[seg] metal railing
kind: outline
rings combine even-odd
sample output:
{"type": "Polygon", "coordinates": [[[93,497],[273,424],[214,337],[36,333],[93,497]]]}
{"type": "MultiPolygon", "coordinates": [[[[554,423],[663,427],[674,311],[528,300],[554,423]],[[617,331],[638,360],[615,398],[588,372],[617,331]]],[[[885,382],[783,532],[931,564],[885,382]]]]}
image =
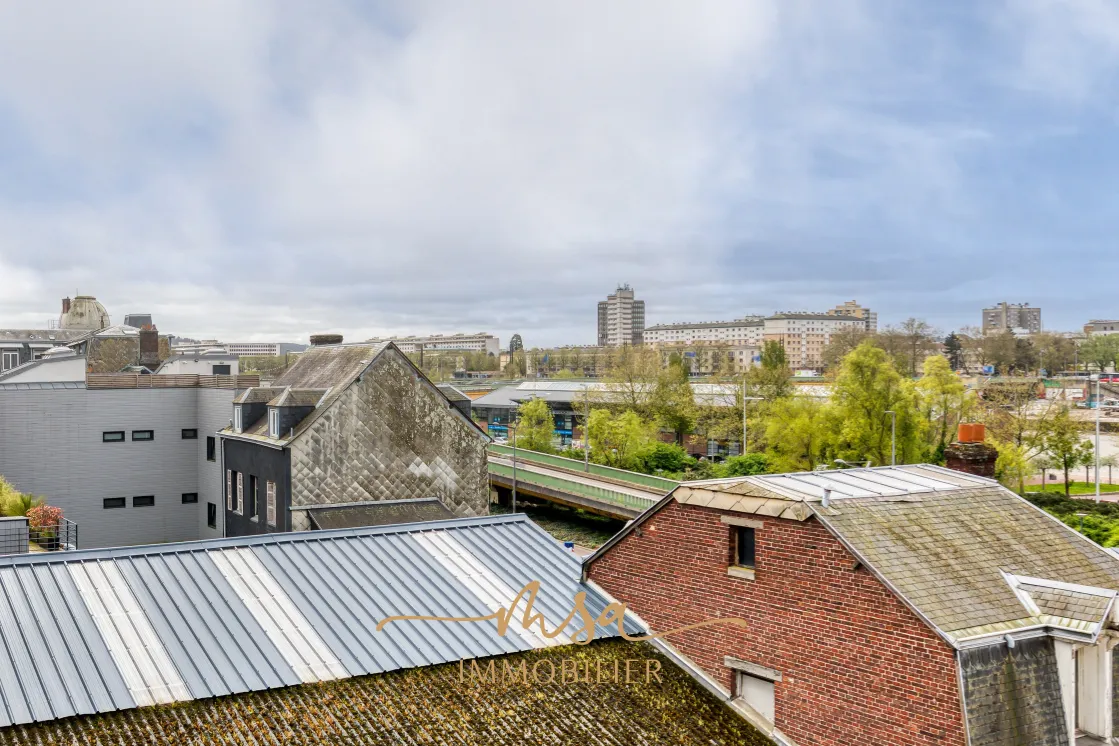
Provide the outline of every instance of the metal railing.
{"type": "Polygon", "coordinates": [[[43,551],[70,551],[78,549],[78,526],[75,522],[62,517],[55,526],[43,527],[27,527],[28,542],[35,544],[43,551]]]}
{"type": "MultiPolygon", "coordinates": [[[[612,490],[605,486],[589,485],[524,469],[518,469],[516,479],[518,484],[533,485],[575,495],[605,504],[623,507],[638,512],[643,511],[656,502],[656,498],[646,498],[612,490]]],[[[508,465],[490,462],[489,473],[512,479],[513,467],[508,465]]],[[[518,448],[518,460],[522,451],[518,448]]]]}
{"type": "MultiPolygon", "coordinates": [[[[637,487],[666,493],[677,487],[679,483],[673,480],[592,463],[584,471],[584,462],[563,457],[517,448],[515,457],[520,461],[554,467],[569,471],[592,475],[627,483],[637,487]]],[[[505,458],[513,456],[513,447],[490,444],[489,449],[490,453],[505,458]]]]}

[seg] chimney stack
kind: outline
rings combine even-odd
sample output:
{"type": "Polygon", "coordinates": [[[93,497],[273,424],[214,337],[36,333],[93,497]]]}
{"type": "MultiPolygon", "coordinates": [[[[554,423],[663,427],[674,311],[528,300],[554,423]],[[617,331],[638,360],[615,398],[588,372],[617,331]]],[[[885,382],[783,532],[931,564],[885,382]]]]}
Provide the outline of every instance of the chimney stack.
{"type": "Polygon", "coordinates": [[[62,313],[65,314],[69,312],[70,308],[71,300],[68,296],[62,299],[62,313]]]}
{"type": "Polygon", "coordinates": [[[978,423],[961,423],[958,428],[957,440],[945,448],[946,467],[954,470],[988,478],[994,478],[998,453],[995,447],[985,442],[985,425],[978,423]]]}
{"type": "Polygon", "coordinates": [[[158,332],[150,328],[139,330],[139,364],[153,370],[160,364],[158,332]]]}

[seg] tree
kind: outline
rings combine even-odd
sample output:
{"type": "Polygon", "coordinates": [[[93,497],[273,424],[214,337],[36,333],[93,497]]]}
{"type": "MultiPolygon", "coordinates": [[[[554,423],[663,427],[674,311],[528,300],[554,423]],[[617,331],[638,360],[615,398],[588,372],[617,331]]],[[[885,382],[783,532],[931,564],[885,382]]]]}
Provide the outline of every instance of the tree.
{"type": "Polygon", "coordinates": [[[634,411],[644,418],[651,418],[650,401],[662,367],[659,353],[652,348],[627,346],[619,348],[614,352],[604,381],[607,385],[606,390],[599,395],[602,404],[610,404],[634,411]]]}
{"type": "Polygon", "coordinates": [[[988,436],[988,441],[994,445],[998,452],[995,468],[995,475],[999,482],[1009,488],[1017,490],[1021,494],[1024,490],[1025,479],[1030,475],[1032,469],[1030,459],[1024,447],[1018,445],[1011,441],[1001,441],[995,440],[988,436]]]}
{"type": "Polygon", "coordinates": [[[909,377],[916,378],[924,359],[935,350],[937,346],[935,329],[925,321],[911,317],[901,324],[900,331],[905,344],[905,352],[909,377]]]}
{"type": "Polygon", "coordinates": [[[745,374],[745,381],[750,394],[771,401],[790,395],[793,390],[792,373],[788,365],[784,348],[778,341],[764,341],[759,366],[751,367],[745,374]]]}
{"type": "Polygon", "coordinates": [[[923,367],[923,376],[916,384],[932,452],[932,460],[940,464],[943,460],[943,453],[953,433],[970,409],[971,401],[964,383],[954,372],[947,358],[940,355],[926,357],[923,367]]]}
{"type": "Polygon", "coordinates": [[[553,453],[554,418],[547,402],[542,399],[534,398],[521,403],[518,408],[518,423],[516,429],[516,446],[522,448],[547,453],[553,453]]]}
{"type": "Polygon", "coordinates": [[[748,476],[767,473],[768,469],[768,458],[762,453],[748,453],[737,456],[731,456],[726,459],[722,467],[723,476],[728,477],[748,476]]]}
{"type": "Polygon", "coordinates": [[[524,377],[527,373],[527,364],[524,350],[521,349],[511,353],[510,358],[504,370],[506,377],[513,378],[524,377]]]}
{"type": "Polygon", "coordinates": [[[509,352],[511,356],[515,353],[524,349],[522,339],[520,333],[516,333],[511,336],[509,347],[509,352]]]}
{"type": "Polygon", "coordinates": [[[855,461],[871,461],[876,465],[889,464],[891,459],[891,417],[887,412],[894,411],[896,419],[896,450],[898,463],[911,463],[925,459],[924,427],[913,382],[903,379],[884,350],[867,341],[863,343],[843,360],[834,386],[833,401],[836,416],[842,424],[836,446],[836,455],[855,461]]]}
{"type": "Polygon", "coordinates": [[[651,445],[644,457],[645,472],[654,473],[659,471],[668,472],[682,472],[690,466],[694,465],[694,461],[681,446],[668,443],[658,442],[651,445]]]}
{"type": "Polygon", "coordinates": [[[1003,375],[1008,375],[1012,373],[1019,358],[1018,339],[1009,331],[1004,331],[984,336],[982,342],[982,347],[985,359],[995,367],[996,373],[1003,375]]]}
{"type": "Polygon", "coordinates": [[[616,414],[606,409],[593,409],[590,414],[587,430],[587,435],[592,457],[596,462],[621,468],[634,469],[640,467],[646,453],[656,444],[656,430],[654,425],[631,410],[616,414]]]}
{"type": "Polygon", "coordinates": [[[963,357],[963,344],[960,338],[954,331],[948,334],[943,343],[944,353],[949,362],[950,366],[953,370],[959,370],[963,367],[962,363],[963,357]]]}
{"type": "Polygon", "coordinates": [[[685,435],[693,430],[696,422],[697,412],[694,395],[687,372],[682,361],[676,360],[658,373],[649,402],[649,408],[656,421],[661,427],[674,433],[677,444],[681,444],[685,435]]]}
{"type": "Polygon", "coordinates": [[[864,329],[853,326],[847,326],[832,334],[821,355],[822,364],[827,371],[838,367],[843,358],[872,335],[864,329]]]}
{"type": "Polygon", "coordinates": [[[1119,334],[1093,334],[1080,346],[1079,357],[1087,363],[1094,364],[1099,371],[1104,371],[1109,367],[1114,367],[1119,356],[1119,334]]]}
{"type": "Polygon", "coordinates": [[[1044,369],[1051,374],[1072,369],[1077,358],[1077,350],[1076,343],[1071,339],[1060,335],[1049,333],[1039,333],[1032,336],[1031,342],[1037,350],[1039,361],[1039,367],[1044,369]]]}
{"type": "Polygon", "coordinates": [[[824,401],[804,395],[795,395],[782,398],[770,404],[766,424],[765,436],[767,444],[768,465],[774,472],[787,472],[810,471],[823,462],[834,437],[835,424],[832,419],[829,405],[824,401]]]}
{"type": "Polygon", "coordinates": [[[1042,451],[1048,457],[1053,468],[1063,471],[1065,495],[1069,496],[1070,471],[1079,466],[1092,462],[1094,458],[1094,452],[1091,443],[1081,438],[1083,430],[1081,424],[1070,417],[1067,408],[1062,407],[1046,426],[1042,436],[1042,451]]]}

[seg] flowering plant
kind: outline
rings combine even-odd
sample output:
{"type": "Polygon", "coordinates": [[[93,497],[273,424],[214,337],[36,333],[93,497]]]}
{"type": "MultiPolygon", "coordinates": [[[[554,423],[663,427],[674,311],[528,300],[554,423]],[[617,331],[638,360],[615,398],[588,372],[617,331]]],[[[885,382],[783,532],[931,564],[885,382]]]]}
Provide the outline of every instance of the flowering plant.
{"type": "Polygon", "coordinates": [[[30,528],[38,530],[51,529],[55,529],[59,524],[63,515],[62,509],[57,507],[46,505],[40,505],[27,510],[27,517],[30,528]]]}

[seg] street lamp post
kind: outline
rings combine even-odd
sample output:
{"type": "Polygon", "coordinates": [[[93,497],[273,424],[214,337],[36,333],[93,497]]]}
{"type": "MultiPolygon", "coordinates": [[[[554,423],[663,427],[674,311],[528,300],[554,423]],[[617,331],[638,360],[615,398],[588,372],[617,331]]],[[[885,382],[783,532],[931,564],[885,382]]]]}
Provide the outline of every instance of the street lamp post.
{"type": "Polygon", "coordinates": [[[888,410],[883,414],[889,414],[891,417],[891,466],[896,466],[896,412],[892,410],[888,410]]]}
{"type": "Polygon", "coordinates": [[[513,514],[516,512],[517,492],[517,474],[516,451],[516,421],[511,421],[510,426],[512,450],[512,498],[511,505],[513,514]]]}
{"type": "Polygon", "coordinates": [[[589,396],[585,396],[585,403],[584,432],[583,434],[584,446],[584,471],[589,473],[589,396]]]}
{"type": "Polygon", "coordinates": [[[1100,419],[1101,403],[1100,386],[1101,376],[1097,373],[1094,377],[1096,384],[1095,406],[1096,410],[1095,425],[1095,502],[1100,502],[1100,419]]]}
{"type": "Polygon", "coordinates": [[[742,440],[741,455],[745,455],[747,448],[747,401],[761,401],[764,397],[747,397],[747,383],[744,375],[742,385],[742,440]]]}

